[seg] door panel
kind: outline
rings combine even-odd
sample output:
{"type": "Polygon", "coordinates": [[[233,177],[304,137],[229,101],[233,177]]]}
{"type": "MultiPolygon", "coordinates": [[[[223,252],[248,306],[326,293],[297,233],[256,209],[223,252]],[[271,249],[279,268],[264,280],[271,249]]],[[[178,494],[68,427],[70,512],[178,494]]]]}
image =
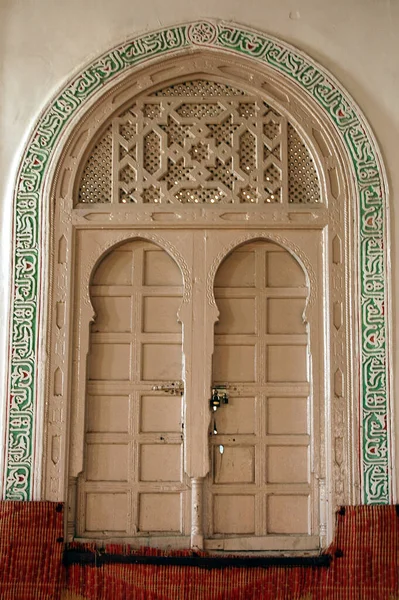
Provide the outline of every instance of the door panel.
{"type": "Polygon", "coordinates": [[[310,510],[309,501],[309,496],[306,494],[303,495],[299,494],[292,495],[286,494],[277,494],[275,495],[270,495],[267,500],[267,530],[268,534],[292,535],[308,534],[309,528],[309,514],[310,510]]]}
{"type": "Polygon", "coordinates": [[[250,536],[264,539],[269,535],[311,534],[309,502],[312,491],[310,471],[309,398],[310,390],[308,376],[308,337],[303,317],[308,291],[303,270],[295,259],[284,249],[270,242],[260,241],[246,244],[234,250],[222,263],[215,277],[214,292],[220,315],[215,327],[215,345],[213,361],[213,380],[215,385],[227,383],[229,400],[213,413],[210,431],[211,472],[206,485],[207,509],[207,534],[209,538],[232,537],[237,542],[230,542],[230,549],[242,549],[240,538],[250,536]]]}
{"type": "Polygon", "coordinates": [[[87,402],[84,471],[80,479],[80,500],[79,523],[81,537],[131,537],[145,535],[184,535],[189,525],[185,516],[187,489],[183,472],[182,397],[168,394],[154,387],[182,378],[182,334],[177,312],[182,300],[182,280],[179,268],[167,253],[148,242],[136,241],[117,247],[101,262],[93,276],[90,292],[96,317],[91,329],[88,363],[87,402]]]}

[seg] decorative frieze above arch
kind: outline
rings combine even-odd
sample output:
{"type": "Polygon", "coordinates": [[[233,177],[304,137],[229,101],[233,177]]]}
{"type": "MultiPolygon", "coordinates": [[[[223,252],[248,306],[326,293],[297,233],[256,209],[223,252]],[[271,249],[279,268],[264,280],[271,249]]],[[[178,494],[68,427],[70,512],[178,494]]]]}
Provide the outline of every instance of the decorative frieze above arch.
{"type": "MultiPolygon", "coordinates": [[[[40,336],[47,299],[42,291],[46,286],[43,275],[47,262],[47,242],[45,237],[49,211],[49,191],[54,175],[54,166],[73,123],[90,108],[96,98],[117,86],[134,69],[151,63],[156,59],[170,57],[201,48],[249,59],[284,78],[287,83],[316,105],[344,150],[344,157],[353,191],[356,218],[355,243],[358,264],[359,334],[355,345],[359,357],[360,429],[360,465],[362,488],[362,501],[366,503],[386,503],[393,500],[390,391],[389,386],[388,290],[387,195],[385,173],[378,148],[371,132],[357,106],[331,75],[305,55],[282,41],[231,23],[202,21],[168,28],[136,37],[106,53],[74,77],[47,108],[38,121],[22,158],[14,198],[14,253],[11,321],[4,480],[4,498],[24,500],[40,497],[40,482],[34,471],[40,461],[42,440],[38,433],[43,410],[41,396],[38,392],[41,340],[40,336]]],[[[59,240],[58,261],[61,266],[67,262],[68,247],[59,240]]],[[[338,261],[341,250],[341,240],[332,240],[332,261],[338,261]]],[[[337,394],[337,402],[342,403],[342,394],[337,394]]],[[[339,461],[339,441],[335,458],[339,461]]],[[[340,373],[335,376],[339,385],[340,373]]]]}

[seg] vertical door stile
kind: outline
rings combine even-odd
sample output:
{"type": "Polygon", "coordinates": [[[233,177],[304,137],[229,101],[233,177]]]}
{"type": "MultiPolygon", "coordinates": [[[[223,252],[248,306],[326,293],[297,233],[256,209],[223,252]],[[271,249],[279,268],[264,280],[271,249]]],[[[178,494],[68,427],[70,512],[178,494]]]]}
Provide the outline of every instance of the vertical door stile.
{"type": "Polygon", "coordinates": [[[191,331],[184,330],[184,343],[186,348],[190,339],[190,364],[186,363],[186,421],[187,427],[186,436],[186,471],[191,480],[192,486],[192,505],[191,546],[198,548],[203,548],[203,526],[202,522],[203,508],[203,482],[209,471],[208,433],[209,423],[209,400],[212,381],[212,373],[211,369],[213,346],[213,328],[217,313],[217,309],[207,301],[207,276],[209,267],[207,257],[207,233],[203,231],[193,232],[193,283],[190,325],[191,331]]]}

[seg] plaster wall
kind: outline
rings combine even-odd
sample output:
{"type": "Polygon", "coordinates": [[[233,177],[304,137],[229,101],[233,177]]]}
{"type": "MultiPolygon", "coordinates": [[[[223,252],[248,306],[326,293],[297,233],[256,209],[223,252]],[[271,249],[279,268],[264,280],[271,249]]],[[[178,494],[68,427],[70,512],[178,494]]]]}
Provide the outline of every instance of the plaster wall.
{"type": "MultiPolygon", "coordinates": [[[[31,129],[42,109],[71,75],[92,59],[114,45],[136,34],[198,18],[229,19],[283,39],[304,51],[330,71],[353,97],[363,111],[377,138],[387,168],[390,191],[393,283],[392,294],[394,386],[393,398],[398,397],[399,387],[396,347],[399,341],[399,333],[395,327],[399,310],[399,248],[394,236],[399,226],[399,211],[395,209],[395,196],[399,196],[399,148],[397,143],[399,131],[399,36],[399,3],[395,0],[299,0],[249,0],[242,2],[235,0],[204,0],[197,2],[190,0],[151,0],[141,3],[124,0],[71,0],[65,3],[58,0],[0,0],[0,55],[1,59],[0,114],[0,216],[1,220],[0,257],[0,380],[4,382],[7,365],[5,361],[10,268],[10,246],[12,189],[24,144],[31,129]]],[[[396,426],[399,427],[399,410],[396,410],[396,426]]]]}

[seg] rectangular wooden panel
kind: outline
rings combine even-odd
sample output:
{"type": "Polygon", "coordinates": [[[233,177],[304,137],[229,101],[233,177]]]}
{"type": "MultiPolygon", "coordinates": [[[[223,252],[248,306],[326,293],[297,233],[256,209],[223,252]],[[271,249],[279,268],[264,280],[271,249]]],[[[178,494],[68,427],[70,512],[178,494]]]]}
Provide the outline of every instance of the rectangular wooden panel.
{"type": "Polygon", "coordinates": [[[245,345],[229,345],[217,345],[214,350],[213,375],[215,381],[238,382],[251,382],[255,381],[255,346],[245,345]]]}
{"type": "Polygon", "coordinates": [[[215,287],[253,287],[255,284],[255,253],[253,252],[239,251],[229,256],[220,266],[216,275],[215,282],[215,287]]]}
{"type": "Polygon", "coordinates": [[[296,334],[305,333],[305,327],[302,316],[305,308],[306,299],[302,298],[269,298],[267,304],[267,333],[272,334],[296,334]]]}
{"type": "Polygon", "coordinates": [[[108,444],[96,443],[96,444],[86,444],[86,477],[87,481],[127,481],[128,477],[129,453],[129,446],[126,444],[116,444],[118,443],[108,444]]]}
{"type": "Polygon", "coordinates": [[[182,529],[181,524],[181,494],[177,493],[160,493],[141,493],[139,497],[139,527],[140,531],[157,532],[167,532],[180,533],[182,529]]]}
{"type": "Polygon", "coordinates": [[[163,381],[180,380],[182,376],[182,349],[181,344],[172,344],[168,343],[162,344],[150,344],[144,343],[142,346],[142,380],[163,381]]]}
{"type": "Polygon", "coordinates": [[[118,493],[97,492],[86,494],[85,513],[86,511],[86,530],[89,532],[98,532],[100,536],[104,532],[115,532],[126,533],[128,529],[129,497],[127,493],[118,493]]]}
{"type": "Polygon", "coordinates": [[[218,298],[217,303],[220,313],[219,320],[215,325],[215,334],[250,334],[255,333],[255,298],[218,298]]]}
{"type": "Polygon", "coordinates": [[[232,396],[230,393],[228,407],[227,405],[217,412],[215,417],[217,424],[217,430],[219,434],[253,434],[255,431],[255,397],[244,397],[232,396]]]}
{"type": "Polygon", "coordinates": [[[307,446],[296,446],[269,446],[267,450],[267,481],[270,483],[307,483],[309,480],[309,462],[308,455],[309,451],[307,446]]]}
{"type": "Polygon", "coordinates": [[[141,415],[140,428],[141,432],[177,432],[181,431],[182,409],[182,397],[169,395],[148,396],[146,395],[141,397],[141,415]]]}
{"type": "Polygon", "coordinates": [[[307,346],[281,345],[269,345],[267,351],[267,381],[272,382],[303,382],[307,381],[307,346]]]}
{"type": "Polygon", "coordinates": [[[306,434],[309,432],[308,411],[308,398],[304,397],[300,398],[293,398],[276,397],[267,399],[267,433],[272,434],[306,434]]]}
{"type": "Polygon", "coordinates": [[[310,533],[309,522],[309,497],[306,495],[274,495],[268,497],[267,508],[267,527],[268,533],[275,534],[306,534],[310,533]]]}
{"type": "Polygon", "coordinates": [[[130,351],[131,349],[129,344],[117,343],[93,343],[91,346],[91,351],[89,355],[89,379],[94,380],[111,380],[115,381],[122,380],[130,380],[130,374],[131,364],[130,351]]]}
{"type": "Polygon", "coordinates": [[[229,483],[253,483],[255,479],[255,448],[252,446],[236,446],[223,444],[222,447],[216,445],[213,450],[214,456],[214,484],[229,483]]]}
{"type": "Polygon", "coordinates": [[[241,495],[215,494],[213,505],[213,530],[215,534],[255,534],[255,497],[252,495],[241,495]]]}
{"type": "Polygon", "coordinates": [[[182,275],[178,266],[170,256],[166,252],[158,250],[146,250],[144,254],[144,285],[149,286],[182,286],[182,275]]]}
{"type": "Polygon", "coordinates": [[[128,432],[129,426],[129,396],[107,396],[87,395],[87,433],[102,432],[119,433],[128,432]]]}
{"type": "Polygon", "coordinates": [[[177,315],[179,307],[181,303],[181,297],[144,297],[143,302],[143,331],[151,333],[179,333],[181,330],[181,325],[178,321],[177,315]]]}
{"type": "Polygon", "coordinates": [[[181,444],[141,444],[140,451],[140,480],[151,482],[176,482],[181,481],[182,475],[181,465],[182,455],[182,448],[181,444]]]}
{"type": "Polygon", "coordinates": [[[132,323],[132,306],[131,297],[103,296],[94,296],[92,299],[94,309],[96,313],[96,319],[92,326],[92,332],[130,332],[132,323]]]}
{"type": "Polygon", "coordinates": [[[305,286],[305,276],[303,271],[298,262],[287,252],[267,252],[266,271],[266,279],[268,287],[297,287],[305,286]]]}
{"type": "Polygon", "coordinates": [[[94,274],[92,284],[94,285],[131,285],[132,283],[133,272],[132,255],[131,251],[115,250],[108,255],[99,265],[94,274]]]}

